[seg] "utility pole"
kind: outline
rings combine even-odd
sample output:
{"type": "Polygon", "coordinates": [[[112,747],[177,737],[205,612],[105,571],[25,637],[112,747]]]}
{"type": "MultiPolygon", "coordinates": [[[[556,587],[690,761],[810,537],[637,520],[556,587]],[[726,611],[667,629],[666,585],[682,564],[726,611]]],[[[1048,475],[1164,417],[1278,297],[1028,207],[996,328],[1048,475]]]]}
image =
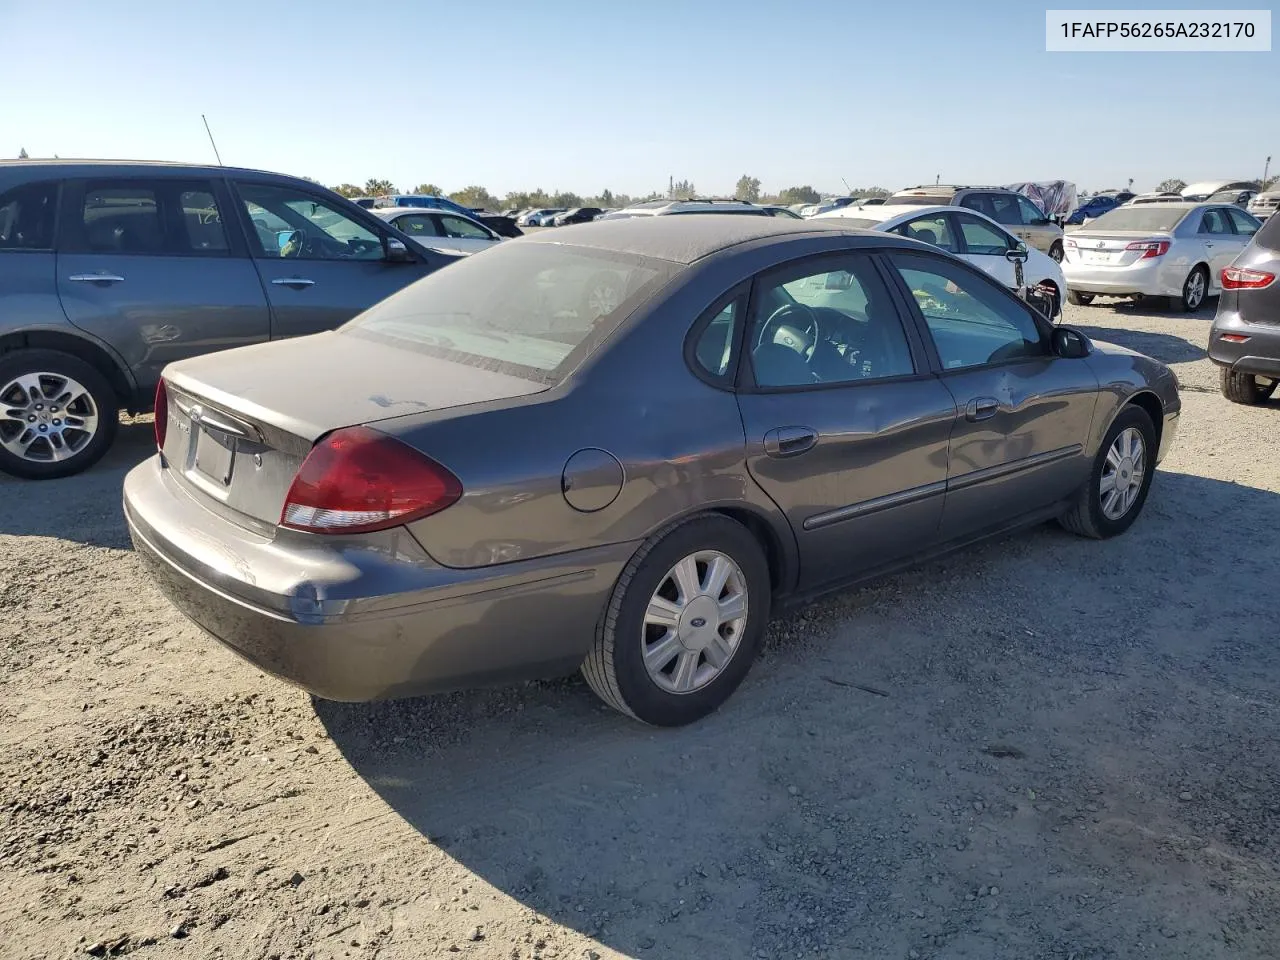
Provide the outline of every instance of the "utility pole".
{"type": "Polygon", "coordinates": [[[940,183],[940,173],[935,175],[935,185],[939,185],[940,183]]]}
{"type": "Polygon", "coordinates": [[[674,179],[673,175],[669,176],[669,180],[668,199],[674,199],[674,179]]]}
{"type": "Polygon", "coordinates": [[[1266,186],[1269,172],[1269,165],[1272,158],[1268,155],[1264,167],[1264,173],[1259,188],[1260,192],[1266,190],[1266,186]]]}

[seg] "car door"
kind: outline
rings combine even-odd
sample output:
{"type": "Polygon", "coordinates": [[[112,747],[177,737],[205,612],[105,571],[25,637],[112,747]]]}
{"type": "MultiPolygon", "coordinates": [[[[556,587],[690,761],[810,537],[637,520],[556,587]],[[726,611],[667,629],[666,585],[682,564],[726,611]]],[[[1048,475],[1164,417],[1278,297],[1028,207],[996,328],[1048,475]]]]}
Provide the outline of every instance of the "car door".
{"type": "Polygon", "coordinates": [[[1230,265],[1243,250],[1249,238],[1239,236],[1232,225],[1230,212],[1233,208],[1225,206],[1218,206],[1202,210],[1201,222],[1197,235],[1205,248],[1210,270],[1210,287],[1215,289],[1219,286],[1221,270],[1230,265]]]}
{"type": "Polygon", "coordinates": [[[1049,328],[1021,301],[989,277],[957,261],[923,253],[895,251],[890,256],[904,295],[908,296],[941,383],[951,393],[958,412],[949,437],[947,487],[940,536],[945,540],[961,539],[1062,501],[1085,481],[1090,465],[1086,449],[1099,383],[1085,359],[1060,359],[1050,351],[1049,328]]]}
{"type": "Polygon", "coordinates": [[[365,309],[416,280],[445,260],[437,254],[416,247],[405,261],[389,260],[386,242],[389,236],[371,214],[367,220],[321,195],[296,186],[239,179],[233,183],[239,213],[245,224],[253,260],[270,304],[270,337],[275,340],[334,329],[365,309]]]}
{"type": "Polygon", "coordinates": [[[270,328],[268,305],[235,219],[229,216],[230,200],[224,181],[199,178],[124,177],[69,181],[63,193],[56,282],[62,307],[69,322],[111,345],[133,370],[139,390],[148,397],[167,363],[196,355],[267,340],[270,328]]]}
{"type": "Polygon", "coordinates": [[[37,182],[26,182],[0,193],[0,332],[6,332],[19,325],[24,328],[55,328],[66,323],[57,294],[56,258],[54,244],[60,183],[57,179],[37,182]]]}
{"type": "Polygon", "coordinates": [[[957,227],[956,232],[960,241],[959,255],[1013,291],[1018,289],[1016,266],[1008,259],[1007,253],[1019,245],[1018,240],[992,223],[969,213],[956,213],[952,215],[957,227]]]}
{"type": "Polygon", "coordinates": [[[887,564],[930,545],[937,536],[945,489],[947,445],[957,408],[948,390],[929,372],[918,331],[905,325],[874,256],[861,251],[805,259],[759,276],[754,283],[738,390],[750,474],[789,519],[801,552],[801,587],[821,586],[887,564]]]}

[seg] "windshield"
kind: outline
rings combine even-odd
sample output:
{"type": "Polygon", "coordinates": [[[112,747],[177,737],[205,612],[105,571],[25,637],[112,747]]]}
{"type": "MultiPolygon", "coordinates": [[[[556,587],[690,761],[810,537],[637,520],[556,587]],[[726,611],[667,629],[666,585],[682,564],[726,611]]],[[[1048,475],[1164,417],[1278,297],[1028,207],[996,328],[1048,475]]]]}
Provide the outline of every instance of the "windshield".
{"type": "Polygon", "coordinates": [[[1172,230],[1189,212],[1185,207],[1170,207],[1159,204],[1146,205],[1119,207],[1104,214],[1089,224],[1089,230],[1119,230],[1148,232],[1172,230]]]}
{"type": "Polygon", "coordinates": [[[826,218],[852,228],[863,229],[872,229],[882,223],[883,221],[877,219],[856,217],[841,216],[826,218]]]}
{"type": "Polygon", "coordinates": [[[550,384],[563,380],[636,306],[670,280],[684,266],[667,261],[556,244],[511,242],[433,273],[374,306],[340,328],[340,333],[367,336],[451,361],[550,384]]]}

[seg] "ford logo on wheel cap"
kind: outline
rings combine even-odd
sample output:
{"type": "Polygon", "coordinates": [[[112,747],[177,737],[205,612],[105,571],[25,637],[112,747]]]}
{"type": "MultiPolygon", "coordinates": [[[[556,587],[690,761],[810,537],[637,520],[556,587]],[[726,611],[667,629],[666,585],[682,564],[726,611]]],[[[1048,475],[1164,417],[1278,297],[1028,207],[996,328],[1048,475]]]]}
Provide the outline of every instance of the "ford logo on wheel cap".
{"type": "Polygon", "coordinates": [[[695,628],[699,629],[705,626],[707,622],[705,618],[697,617],[690,620],[690,625],[695,628]]]}

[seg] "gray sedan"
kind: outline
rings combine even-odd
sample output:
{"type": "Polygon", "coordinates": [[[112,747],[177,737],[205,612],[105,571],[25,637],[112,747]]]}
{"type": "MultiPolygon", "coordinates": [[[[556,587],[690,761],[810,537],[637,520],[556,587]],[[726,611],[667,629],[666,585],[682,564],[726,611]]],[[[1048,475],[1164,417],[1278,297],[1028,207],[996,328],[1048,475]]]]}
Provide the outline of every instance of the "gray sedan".
{"type": "Polygon", "coordinates": [[[1181,405],[1174,376],[1161,363],[1048,323],[995,280],[954,256],[913,240],[810,221],[711,215],[599,222],[502,243],[389,297],[335,332],[181,361],[166,368],[157,409],[158,454],[129,473],[123,496],[136,550],[174,603],[209,633],[261,668],[326,698],[363,701],[581,671],[610,705],[649,724],[676,725],[699,719],[724,701],[748,673],[772,610],[1014,528],[1055,518],[1076,534],[1103,539],[1124,532],[1140,514],[1157,465],[1175,437],[1181,405]],[[614,278],[621,298],[602,311],[584,293],[604,273],[614,278]]]}

